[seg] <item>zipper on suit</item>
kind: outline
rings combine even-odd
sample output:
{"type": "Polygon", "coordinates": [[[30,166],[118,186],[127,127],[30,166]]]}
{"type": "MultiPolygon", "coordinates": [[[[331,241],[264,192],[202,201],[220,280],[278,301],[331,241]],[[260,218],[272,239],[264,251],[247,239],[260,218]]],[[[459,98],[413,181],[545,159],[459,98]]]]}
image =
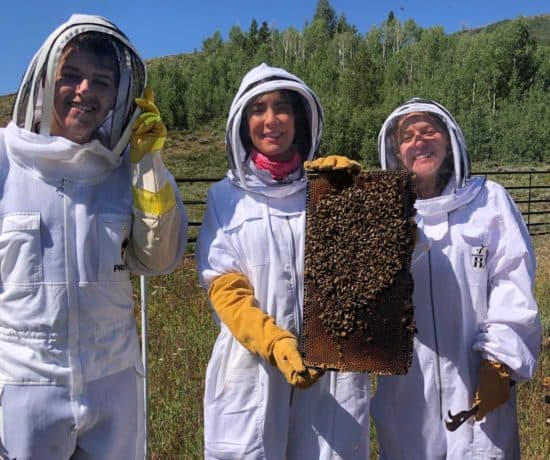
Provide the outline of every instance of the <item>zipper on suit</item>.
{"type": "Polygon", "coordinates": [[[430,299],[432,318],[432,322],[433,328],[436,363],[436,383],[438,387],[439,407],[440,419],[443,420],[442,401],[442,382],[439,349],[437,330],[437,325],[435,308],[434,301],[433,290],[432,275],[431,252],[431,248],[428,252],[429,283],[430,291],[430,299]]]}
{"type": "Polygon", "coordinates": [[[82,393],[83,382],[83,373],[79,353],[79,308],[77,286],[78,281],[75,277],[77,260],[74,207],[71,195],[73,181],[66,179],[61,179],[60,184],[57,188],[57,192],[63,199],[64,223],[65,273],[67,286],[68,348],[67,350],[70,369],[70,392],[72,400],[82,393]]]}

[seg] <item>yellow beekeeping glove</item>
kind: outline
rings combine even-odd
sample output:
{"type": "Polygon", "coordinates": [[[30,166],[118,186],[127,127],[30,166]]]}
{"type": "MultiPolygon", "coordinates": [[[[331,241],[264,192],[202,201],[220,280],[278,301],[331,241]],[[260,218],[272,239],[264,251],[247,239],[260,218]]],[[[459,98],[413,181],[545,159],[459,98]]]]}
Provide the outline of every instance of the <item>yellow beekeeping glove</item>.
{"type": "Polygon", "coordinates": [[[131,163],[138,163],[146,153],[161,151],[167,135],[167,130],[161,119],[159,110],[154,101],[154,96],[151,88],[147,86],[144,91],[143,98],[135,98],[135,104],[143,110],[141,114],[132,126],[131,149],[131,163]]]}
{"type": "Polygon", "coordinates": [[[306,388],[316,382],[323,373],[321,369],[306,367],[298,350],[298,340],[294,337],[283,337],[274,343],[272,354],[274,363],[283,374],[289,383],[300,388],[306,388]]]}
{"type": "Polygon", "coordinates": [[[351,174],[358,174],[361,170],[361,166],[359,163],[344,156],[336,155],[332,155],[325,157],[321,157],[311,161],[304,161],[304,168],[308,171],[314,172],[317,171],[345,171],[351,174]]]}
{"type": "Polygon", "coordinates": [[[141,114],[132,126],[132,135],[130,143],[130,158],[132,166],[132,174],[134,207],[142,213],[151,217],[159,217],[165,215],[175,207],[176,203],[175,193],[170,183],[167,179],[168,175],[159,154],[166,140],[167,130],[161,119],[159,110],[155,103],[152,89],[148,86],[144,91],[143,98],[136,98],[135,102],[142,110],[141,114]]]}
{"type": "Polygon", "coordinates": [[[253,289],[244,275],[240,273],[229,273],[219,277],[212,282],[208,292],[208,296],[213,307],[221,320],[229,329],[235,338],[249,351],[257,354],[280,370],[290,384],[302,388],[306,388],[314,383],[322,373],[321,369],[307,368],[304,364],[298,348],[297,338],[289,331],[278,327],[272,317],[268,315],[260,309],[254,296],[253,289]]]}
{"type": "Polygon", "coordinates": [[[479,421],[484,418],[486,414],[490,412],[508,400],[510,396],[510,373],[507,366],[496,361],[482,360],[479,373],[479,380],[477,389],[474,400],[474,405],[479,405],[475,418],[479,421]]]}

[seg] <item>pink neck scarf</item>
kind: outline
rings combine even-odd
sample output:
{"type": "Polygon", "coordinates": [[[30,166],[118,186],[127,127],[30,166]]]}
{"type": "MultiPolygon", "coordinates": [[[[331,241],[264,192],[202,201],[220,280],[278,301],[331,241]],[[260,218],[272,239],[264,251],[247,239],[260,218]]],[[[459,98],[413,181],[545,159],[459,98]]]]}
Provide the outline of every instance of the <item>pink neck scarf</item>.
{"type": "Polygon", "coordinates": [[[272,160],[262,153],[254,149],[251,154],[251,159],[258,169],[266,170],[270,172],[273,179],[277,180],[281,180],[285,178],[302,164],[302,158],[300,154],[295,151],[291,159],[285,162],[277,162],[272,160]]]}

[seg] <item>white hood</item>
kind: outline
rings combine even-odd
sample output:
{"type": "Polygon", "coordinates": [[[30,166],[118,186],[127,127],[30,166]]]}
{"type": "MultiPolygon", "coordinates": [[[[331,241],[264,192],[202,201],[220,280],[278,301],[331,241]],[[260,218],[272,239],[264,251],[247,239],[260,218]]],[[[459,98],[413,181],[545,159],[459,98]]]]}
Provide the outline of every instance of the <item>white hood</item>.
{"type": "Polygon", "coordinates": [[[392,139],[392,133],[395,128],[395,123],[403,115],[414,112],[429,112],[438,116],[446,126],[450,139],[454,163],[454,177],[457,188],[462,188],[465,184],[470,175],[470,162],[464,137],[460,128],[455,120],[448,110],[441,105],[433,101],[417,98],[413,98],[393,111],[387,118],[382,127],[378,137],[378,149],[380,162],[382,169],[398,169],[400,165],[397,154],[397,146],[394,145],[392,139]]]}
{"type": "Polygon", "coordinates": [[[70,19],[55,30],[46,40],[34,56],[24,76],[16,98],[11,120],[21,128],[44,135],[50,135],[54,97],[56,71],[63,50],[67,43],[78,35],[89,32],[99,32],[111,38],[119,60],[119,70],[120,78],[115,107],[110,115],[99,129],[96,137],[108,148],[118,155],[122,153],[129,141],[131,133],[131,124],[141,111],[135,107],[134,99],[142,94],[146,81],[146,69],[142,59],[122,31],[114,24],[99,16],[75,14],[70,19]]]}
{"type": "Polygon", "coordinates": [[[406,114],[416,112],[429,112],[439,117],[447,128],[450,140],[453,159],[454,173],[449,180],[440,196],[428,199],[417,199],[415,204],[418,214],[422,216],[442,214],[446,214],[470,202],[480,191],[485,181],[483,177],[470,178],[470,161],[467,150],[465,139],[462,132],[455,119],[445,107],[433,101],[418,98],[414,98],[394,110],[388,117],[381,128],[378,138],[378,147],[380,163],[383,170],[402,168],[398,156],[397,147],[394,143],[392,134],[400,117],[406,114]]]}
{"type": "Polygon", "coordinates": [[[248,189],[254,186],[250,182],[250,174],[246,178],[245,165],[247,155],[239,132],[244,110],[249,102],[262,93],[280,90],[291,90],[297,92],[302,98],[306,112],[311,139],[311,147],[305,159],[309,160],[314,158],[318,149],[322,133],[323,123],[323,112],[319,99],[311,89],[301,80],[283,69],[271,67],[264,63],[249,71],[243,79],[230,108],[226,129],[226,151],[233,179],[242,187],[248,189]]]}

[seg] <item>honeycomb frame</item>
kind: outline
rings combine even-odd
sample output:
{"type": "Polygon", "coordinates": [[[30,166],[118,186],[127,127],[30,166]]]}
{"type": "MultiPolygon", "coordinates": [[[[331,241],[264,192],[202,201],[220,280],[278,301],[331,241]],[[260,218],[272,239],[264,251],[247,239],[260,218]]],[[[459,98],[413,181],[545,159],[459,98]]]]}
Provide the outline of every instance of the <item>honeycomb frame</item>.
{"type": "Polygon", "coordinates": [[[411,365],[413,337],[416,331],[412,299],[413,283],[410,268],[416,228],[414,221],[416,192],[412,175],[405,171],[364,171],[354,176],[338,171],[308,172],[306,207],[306,235],[305,242],[303,326],[300,338],[300,348],[306,365],[331,370],[375,373],[383,375],[405,374],[411,365]]]}

